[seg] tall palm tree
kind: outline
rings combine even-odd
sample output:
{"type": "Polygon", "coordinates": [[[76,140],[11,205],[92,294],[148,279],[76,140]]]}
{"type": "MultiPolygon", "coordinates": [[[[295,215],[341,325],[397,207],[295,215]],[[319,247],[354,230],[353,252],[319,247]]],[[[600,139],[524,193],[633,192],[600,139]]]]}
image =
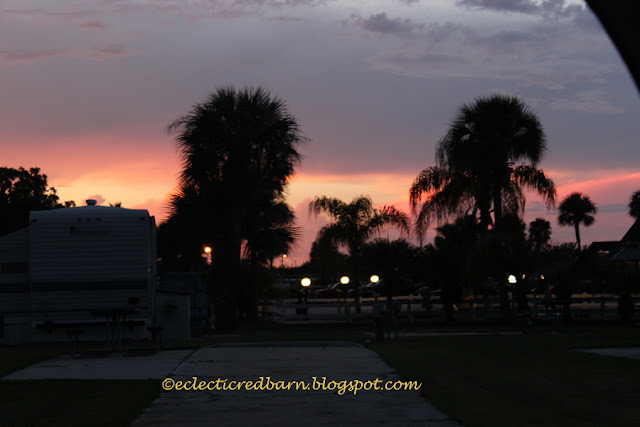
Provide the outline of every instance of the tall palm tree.
{"type": "Polygon", "coordinates": [[[321,196],[314,199],[309,206],[310,213],[317,215],[324,212],[329,216],[331,223],[319,230],[319,235],[347,248],[353,264],[355,301],[359,303],[359,295],[360,275],[359,266],[362,247],[373,235],[387,226],[397,226],[401,231],[409,233],[409,221],[407,215],[392,206],[386,206],[379,210],[375,208],[370,197],[364,196],[355,197],[350,203],[346,203],[336,198],[321,196]]]}
{"type": "Polygon", "coordinates": [[[219,267],[214,290],[214,303],[216,307],[216,327],[220,330],[232,330],[236,328],[237,307],[235,283],[239,272],[243,237],[247,234],[246,226],[249,215],[255,214],[257,206],[269,199],[283,194],[286,184],[301,160],[297,147],[305,140],[295,119],[288,111],[284,100],[273,96],[263,87],[236,89],[232,87],[224,87],[213,91],[204,102],[197,104],[185,115],[169,125],[168,131],[176,134],[176,141],[182,157],[181,188],[188,188],[196,195],[195,205],[208,216],[201,226],[201,231],[206,233],[212,244],[214,261],[219,267]]]}
{"type": "Polygon", "coordinates": [[[635,219],[637,220],[640,219],[640,189],[632,194],[628,207],[629,207],[629,215],[635,219]]]}
{"type": "Polygon", "coordinates": [[[491,224],[498,230],[505,214],[523,212],[525,200],[522,187],[538,192],[550,206],[554,205],[556,192],[553,181],[537,166],[546,150],[546,141],[542,127],[536,115],[516,97],[495,95],[487,98],[479,98],[472,104],[463,105],[443,138],[439,141],[436,153],[436,166],[425,169],[415,180],[410,191],[412,210],[416,213],[418,204],[424,201],[418,213],[416,225],[419,231],[427,226],[432,218],[441,219],[445,217],[469,214],[479,215],[480,225],[485,231],[491,224]]]}
{"type": "Polygon", "coordinates": [[[559,206],[559,212],[558,223],[563,226],[574,226],[578,250],[581,250],[581,243],[579,226],[582,224],[587,227],[593,224],[595,220],[593,214],[597,214],[597,208],[588,196],[578,192],[574,192],[566,197],[559,206]]]}

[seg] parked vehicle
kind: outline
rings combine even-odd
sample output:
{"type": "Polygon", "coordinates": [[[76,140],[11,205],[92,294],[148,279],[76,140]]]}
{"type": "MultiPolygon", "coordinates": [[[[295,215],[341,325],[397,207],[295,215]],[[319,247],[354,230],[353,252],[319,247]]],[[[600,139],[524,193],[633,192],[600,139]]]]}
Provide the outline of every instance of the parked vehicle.
{"type": "Polygon", "coordinates": [[[315,293],[315,297],[320,298],[336,298],[339,296],[346,296],[351,288],[348,284],[344,284],[337,282],[324,289],[317,290],[315,293]]]}
{"type": "Polygon", "coordinates": [[[307,291],[308,298],[314,298],[318,297],[317,292],[323,290],[327,289],[326,287],[317,285],[313,285],[306,288],[306,293],[307,291]]]}
{"type": "MultiPolygon", "coordinates": [[[[364,286],[360,287],[360,297],[378,297],[382,295],[383,291],[383,281],[376,282],[371,282],[364,286]]],[[[353,290],[351,290],[349,295],[353,295],[353,290]]]]}

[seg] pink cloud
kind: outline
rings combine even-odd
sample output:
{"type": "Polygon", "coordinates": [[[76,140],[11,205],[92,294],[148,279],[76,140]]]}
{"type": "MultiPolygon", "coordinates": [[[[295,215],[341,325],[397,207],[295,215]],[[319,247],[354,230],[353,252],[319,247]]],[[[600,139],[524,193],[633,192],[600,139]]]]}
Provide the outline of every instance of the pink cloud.
{"type": "Polygon", "coordinates": [[[607,173],[603,176],[578,180],[564,184],[558,185],[558,198],[559,200],[574,192],[581,192],[589,195],[592,199],[596,198],[602,202],[613,203],[627,203],[633,191],[640,189],[640,172],[614,172],[607,173]]]}
{"type": "Polygon", "coordinates": [[[37,61],[48,58],[67,55],[72,50],[65,48],[54,48],[54,49],[26,50],[0,51],[0,57],[5,64],[12,65],[25,62],[37,61]]]}

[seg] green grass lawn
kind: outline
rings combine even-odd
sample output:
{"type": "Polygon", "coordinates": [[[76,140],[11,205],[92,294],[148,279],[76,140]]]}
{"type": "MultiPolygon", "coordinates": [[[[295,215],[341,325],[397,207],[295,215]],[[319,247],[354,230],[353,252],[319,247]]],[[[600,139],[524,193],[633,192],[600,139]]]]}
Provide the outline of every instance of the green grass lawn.
{"type": "MultiPolygon", "coordinates": [[[[640,397],[640,361],[578,353],[572,349],[617,346],[640,346],[640,328],[611,324],[587,323],[536,325],[529,334],[512,336],[468,336],[402,337],[397,341],[367,343],[365,332],[373,332],[370,322],[352,325],[330,323],[286,325],[259,322],[241,325],[238,334],[198,338],[186,343],[174,343],[163,348],[194,348],[226,342],[285,341],[349,341],[365,344],[377,352],[406,379],[423,382],[422,392],[438,407],[467,426],[538,425],[640,425],[640,411],[636,408],[640,397]]],[[[160,391],[160,381],[103,381],[44,380],[0,382],[0,425],[99,425],[128,426],[160,391]]],[[[69,351],[68,344],[0,347],[0,375],[4,375],[31,364],[69,351]]],[[[413,326],[402,325],[403,329],[427,329],[437,331],[474,329],[484,331],[509,329],[509,325],[467,324],[460,322],[452,327],[426,320],[416,322],[413,326]]],[[[83,344],[85,350],[92,350],[91,344],[83,344]]]]}
{"type": "Polygon", "coordinates": [[[5,426],[128,426],[140,413],[142,409],[148,406],[161,390],[160,381],[153,380],[120,381],[116,380],[35,380],[31,381],[20,381],[0,382],[0,425],[5,426]]]}
{"type": "Polygon", "coordinates": [[[532,425],[577,426],[592,425],[605,426],[640,425],[640,411],[637,406],[640,399],[640,360],[601,356],[573,351],[578,348],[640,345],[640,329],[627,327],[593,327],[575,326],[562,328],[561,333],[536,333],[514,336],[486,336],[405,338],[399,341],[372,344],[371,348],[375,350],[406,379],[422,381],[422,393],[439,408],[467,426],[501,426],[532,425]]]}

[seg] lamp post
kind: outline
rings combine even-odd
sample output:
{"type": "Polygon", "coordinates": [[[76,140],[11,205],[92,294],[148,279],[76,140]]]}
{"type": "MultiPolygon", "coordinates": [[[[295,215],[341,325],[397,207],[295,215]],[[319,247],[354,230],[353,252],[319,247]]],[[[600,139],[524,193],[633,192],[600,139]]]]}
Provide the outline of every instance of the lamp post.
{"type": "MultiPolygon", "coordinates": [[[[376,284],[378,283],[380,279],[379,276],[374,274],[370,278],[370,282],[376,284]]],[[[378,293],[377,295],[378,289],[372,289],[373,294],[374,298],[374,300],[377,304],[378,298],[378,293]]]]}
{"type": "Polygon", "coordinates": [[[212,248],[209,246],[205,246],[203,250],[204,254],[203,256],[206,258],[207,262],[207,264],[211,264],[212,260],[212,248]]]}
{"type": "Polygon", "coordinates": [[[287,254],[282,254],[281,261],[281,268],[284,268],[284,261],[286,257],[287,259],[287,254]]]}
{"type": "Polygon", "coordinates": [[[305,277],[301,280],[301,284],[303,288],[303,292],[304,302],[306,305],[308,302],[308,288],[311,284],[311,280],[310,279],[305,277]]]}
{"type": "Polygon", "coordinates": [[[513,306],[512,299],[513,289],[515,289],[515,286],[517,282],[517,279],[515,275],[512,274],[508,276],[507,280],[510,285],[512,285],[512,289],[511,291],[507,293],[508,302],[510,311],[511,310],[513,310],[513,306]]]}

